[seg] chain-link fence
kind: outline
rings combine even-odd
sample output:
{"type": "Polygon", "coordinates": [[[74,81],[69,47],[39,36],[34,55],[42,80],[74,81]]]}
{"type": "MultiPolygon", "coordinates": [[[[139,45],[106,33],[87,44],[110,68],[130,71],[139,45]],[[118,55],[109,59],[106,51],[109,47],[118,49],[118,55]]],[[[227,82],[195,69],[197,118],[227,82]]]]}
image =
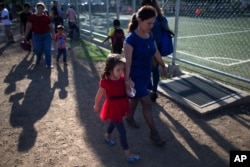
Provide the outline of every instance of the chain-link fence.
{"type": "MultiPolygon", "coordinates": [[[[179,11],[179,17],[178,15],[173,19],[178,20],[176,56],[176,60],[190,64],[186,68],[190,70],[195,66],[206,70],[201,70],[195,67],[195,72],[202,72],[202,73],[216,78],[228,83],[230,83],[249,88],[250,78],[250,3],[242,2],[224,2],[208,3],[187,3],[181,2],[179,6],[175,5],[175,10],[179,11]]],[[[173,16],[170,12],[168,15],[173,16]]]]}
{"type": "MultiPolygon", "coordinates": [[[[166,62],[175,64],[178,63],[180,68],[216,78],[228,83],[234,84],[250,90],[250,14],[250,0],[235,0],[227,1],[223,0],[211,1],[202,1],[192,0],[184,1],[180,0],[174,1],[158,0],[159,5],[163,7],[164,15],[167,16],[170,28],[176,33],[175,39],[175,50],[174,54],[166,58],[166,62]]],[[[126,30],[131,16],[140,6],[141,0],[58,0],[60,7],[66,11],[69,5],[73,5],[78,14],[79,26],[81,30],[81,34],[87,36],[90,40],[97,39],[102,40],[106,36],[108,31],[112,26],[112,21],[117,18],[121,21],[122,28],[126,30]]],[[[45,0],[46,5],[50,10],[51,1],[45,0]]],[[[30,0],[33,5],[38,1],[30,0]]]]}

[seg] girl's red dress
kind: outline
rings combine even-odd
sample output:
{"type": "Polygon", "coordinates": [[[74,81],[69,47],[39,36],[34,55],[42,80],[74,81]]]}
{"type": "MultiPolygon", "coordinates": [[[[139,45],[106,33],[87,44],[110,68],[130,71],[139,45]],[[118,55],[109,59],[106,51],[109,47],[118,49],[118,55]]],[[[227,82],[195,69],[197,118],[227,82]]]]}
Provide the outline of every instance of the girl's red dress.
{"type": "Polygon", "coordinates": [[[121,77],[121,78],[117,80],[113,80],[109,79],[110,78],[100,80],[100,85],[106,92],[106,98],[103,105],[101,110],[100,117],[103,120],[108,120],[116,122],[122,122],[122,118],[129,113],[129,102],[128,98],[126,94],[126,90],[125,86],[124,77],[121,77]]]}

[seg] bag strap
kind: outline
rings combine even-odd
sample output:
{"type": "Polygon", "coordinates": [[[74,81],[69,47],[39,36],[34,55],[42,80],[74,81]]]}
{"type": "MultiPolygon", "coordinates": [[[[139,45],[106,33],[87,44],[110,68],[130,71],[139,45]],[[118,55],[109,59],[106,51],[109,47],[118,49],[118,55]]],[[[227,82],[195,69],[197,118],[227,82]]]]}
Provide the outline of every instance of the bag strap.
{"type": "Polygon", "coordinates": [[[162,28],[163,29],[167,30],[167,26],[166,25],[167,21],[163,21],[167,19],[163,16],[161,20],[158,16],[157,19],[160,23],[162,28]]]}
{"type": "Polygon", "coordinates": [[[163,31],[167,31],[170,35],[172,38],[176,35],[171,31],[171,30],[167,28],[167,24],[166,26],[167,21],[164,21],[166,22],[163,21],[167,19],[163,16],[162,20],[161,20],[157,17],[158,20],[161,24],[161,28],[162,26],[163,31]],[[164,23],[165,23],[165,24],[164,25],[164,23]]]}

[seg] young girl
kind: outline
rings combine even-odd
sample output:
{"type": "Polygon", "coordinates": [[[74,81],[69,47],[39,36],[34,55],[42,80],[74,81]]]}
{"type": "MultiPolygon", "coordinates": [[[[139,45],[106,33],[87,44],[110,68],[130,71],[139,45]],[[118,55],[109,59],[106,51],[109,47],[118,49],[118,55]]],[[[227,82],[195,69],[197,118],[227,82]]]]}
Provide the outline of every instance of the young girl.
{"type": "Polygon", "coordinates": [[[127,161],[130,162],[139,161],[139,156],[131,153],[128,146],[126,134],[126,130],[124,126],[122,118],[129,112],[129,103],[127,95],[125,86],[124,77],[125,59],[121,55],[117,54],[110,54],[107,58],[105,67],[103,72],[101,75],[100,86],[95,98],[94,110],[97,112],[99,111],[99,104],[103,96],[106,95],[106,99],[101,109],[100,118],[105,121],[108,120],[109,122],[106,132],[104,136],[105,143],[110,146],[113,146],[115,143],[113,139],[111,138],[111,134],[116,126],[119,133],[120,143],[124,151],[127,161]]]}
{"type": "Polygon", "coordinates": [[[64,33],[64,26],[62,25],[58,25],[57,28],[58,33],[55,36],[55,40],[57,43],[57,56],[56,61],[59,62],[60,57],[63,53],[63,59],[64,65],[67,65],[67,58],[66,43],[66,35],[64,33]]]}

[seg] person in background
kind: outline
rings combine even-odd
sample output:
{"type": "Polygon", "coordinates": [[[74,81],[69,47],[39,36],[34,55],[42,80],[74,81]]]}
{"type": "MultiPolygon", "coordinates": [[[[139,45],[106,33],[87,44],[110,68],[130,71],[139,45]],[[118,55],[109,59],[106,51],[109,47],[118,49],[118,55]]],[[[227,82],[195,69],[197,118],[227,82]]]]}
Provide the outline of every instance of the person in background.
{"type": "MultiPolygon", "coordinates": [[[[59,15],[57,4],[58,6],[58,4],[57,0],[53,0],[52,3],[53,3],[52,7],[49,12],[49,15],[53,24],[54,24],[54,21],[55,17],[59,15]]],[[[54,27],[56,31],[57,28],[58,27],[54,27]]]]}
{"type": "MultiPolygon", "coordinates": [[[[154,23],[152,30],[153,37],[156,42],[158,50],[161,50],[162,46],[161,42],[162,34],[162,30],[164,29],[171,30],[169,29],[168,20],[162,14],[161,10],[158,4],[157,0],[143,0],[140,6],[149,5],[155,8],[157,12],[157,17],[154,23]]],[[[152,91],[150,94],[151,101],[155,102],[158,97],[157,90],[158,85],[160,80],[159,67],[159,63],[155,60],[157,59],[153,58],[152,73],[152,79],[150,83],[148,88],[152,91]]]]}
{"type": "Polygon", "coordinates": [[[114,129],[117,128],[119,135],[120,143],[122,147],[128,162],[133,162],[138,161],[140,157],[131,153],[127,142],[126,131],[125,127],[123,123],[123,118],[129,111],[129,102],[125,87],[124,77],[125,59],[121,55],[117,54],[109,54],[106,60],[105,67],[101,75],[101,79],[99,84],[100,86],[98,90],[95,98],[94,111],[97,112],[99,111],[99,105],[104,95],[107,97],[103,104],[101,109],[100,118],[105,121],[109,121],[106,133],[105,132],[104,139],[105,143],[109,146],[113,146],[116,142],[110,137],[114,129]]]}
{"type": "Polygon", "coordinates": [[[68,26],[70,30],[69,35],[72,34],[74,28],[77,28],[76,21],[77,23],[77,17],[76,12],[73,7],[73,5],[69,5],[71,6],[67,9],[66,16],[67,21],[68,19],[68,26]]]}
{"type": "MultiPolygon", "coordinates": [[[[26,26],[28,18],[32,13],[30,12],[30,8],[31,8],[30,4],[26,2],[25,4],[24,2],[23,10],[20,14],[20,34],[23,35],[24,35],[26,28],[26,26]]],[[[27,38],[27,41],[32,44],[32,31],[30,31],[27,38]]],[[[33,43],[33,47],[34,49],[34,45],[33,43]]]]}
{"type": "Polygon", "coordinates": [[[161,66],[164,77],[167,75],[167,70],[160,54],[158,50],[154,39],[151,34],[151,30],[153,27],[157,14],[156,10],[151,6],[143,6],[133,15],[128,26],[128,35],[125,39],[124,44],[124,54],[126,59],[125,76],[126,90],[129,90],[131,86],[135,85],[134,86],[136,93],[134,97],[130,97],[130,112],[126,119],[129,124],[135,128],[139,128],[139,126],[134,119],[134,115],[139,101],[142,105],[142,110],[144,118],[150,130],[150,137],[153,142],[157,145],[161,146],[165,144],[165,140],[160,136],[154,124],[152,113],[152,106],[148,90],[148,86],[150,79],[152,68],[152,61],[154,57],[161,66]]]}
{"type": "Polygon", "coordinates": [[[4,32],[6,37],[8,41],[7,44],[11,44],[14,43],[13,32],[12,34],[11,28],[12,22],[9,17],[9,15],[10,17],[9,12],[7,8],[6,9],[3,3],[0,3],[0,7],[1,15],[0,19],[2,23],[4,28],[4,32]]]}
{"type": "Polygon", "coordinates": [[[63,55],[63,59],[64,65],[67,65],[67,58],[66,43],[66,38],[67,38],[65,34],[64,33],[64,26],[62,25],[58,25],[57,28],[58,33],[55,36],[55,40],[57,43],[57,56],[56,60],[58,64],[61,55],[63,55]]]}
{"type": "Polygon", "coordinates": [[[29,16],[26,26],[24,40],[27,40],[29,32],[32,30],[33,34],[32,35],[33,41],[35,45],[35,52],[37,56],[36,65],[39,65],[43,53],[45,54],[45,58],[46,66],[49,70],[53,68],[51,57],[51,45],[52,37],[54,40],[54,35],[55,35],[50,17],[47,15],[43,13],[46,8],[44,4],[45,3],[39,2],[36,4],[37,11],[36,13],[29,16]]]}
{"type": "Polygon", "coordinates": [[[64,21],[65,17],[66,13],[65,15],[65,10],[63,6],[62,6],[60,10],[59,11],[59,16],[62,20],[62,24],[60,25],[64,25],[64,21]]]}
{"type": "Polygon", "coordinates": [[[47,8],[44,9],[44,14],[49,16],[49,12],[47,8]]]}
{"type": "Polygon", "coordinates": [[[54,24],[54,30],[56,34],[57,32],[57,26],[59,25],[63,25],[63,19],[61,16],[60,18],[60,14],[58,8],[58,2],[57,0],[53,0],[53,6],[51,10],[51,13],[52,21],[54,24]]]}
{"type": "Polygon", "coordinates": [[[196,18],[197,17],[199,17],[201,13],[201,9],[199,8],[198,7],[195,11],[196,18]]]}
{"type": "Polygon", "coordinates": [[[35,4],[32,9],[32,13],[36,13],[37,12],[36,9],[36,4],[35,4]]]}
{"type": "Polygon", "coordinates": [[[123,44],[125,37],[124,32],[120,27],[120,21],[117,19],[116,18],[113,22],[113,26],[110,30],[107,37],[103,40],[103,44],[104,43],[110,39],[111,39],[112,43],[112,48],[111,53],[116,53],[121,54],[122,52],[123,44]]]}

